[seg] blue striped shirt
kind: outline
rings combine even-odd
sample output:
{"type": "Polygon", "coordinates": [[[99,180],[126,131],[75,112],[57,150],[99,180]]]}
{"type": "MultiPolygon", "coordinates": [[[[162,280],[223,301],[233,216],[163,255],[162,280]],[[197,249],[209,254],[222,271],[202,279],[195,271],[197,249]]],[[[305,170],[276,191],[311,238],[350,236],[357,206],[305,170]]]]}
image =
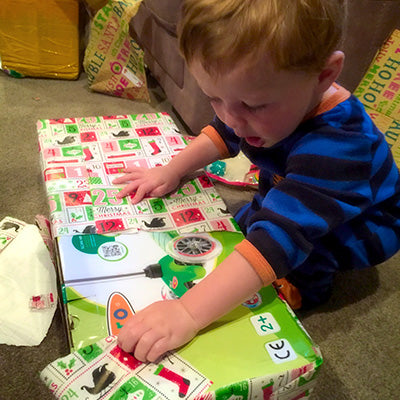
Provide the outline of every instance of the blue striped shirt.
{"type": "Polygon", "coordinates": [[[359,268],[375,265],[391,257],[400,247],[400,185],[399,172],[383,135],[374,124],[357,98],[352,96],[333,108],[301,123],[291,135],[270,148],[258,148],[250,146],[246,141],[236,136],[233,130],[216,117],[210,125],[215,129],[224,141],[230,155],[235,156],[241,150],[260,170],[259,191],[252,202],[237,213],[238,222],[245,229],[246,237],[261,253],[271,266],[278,278],[285,276],[303,263],[314,249],[318,247],[328,250],[337,261],[338,269],[359,268]]]}

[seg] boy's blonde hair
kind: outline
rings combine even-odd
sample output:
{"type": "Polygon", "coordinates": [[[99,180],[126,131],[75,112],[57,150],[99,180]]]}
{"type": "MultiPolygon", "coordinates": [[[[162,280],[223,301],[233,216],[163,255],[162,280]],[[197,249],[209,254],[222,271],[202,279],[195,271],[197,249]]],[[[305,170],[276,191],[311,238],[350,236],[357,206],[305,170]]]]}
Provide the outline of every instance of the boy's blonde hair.
{"type": "Polygon", "coordinates": [[[314,72],[320,71],[333,51],[337,50],[341,40],[345,15],[345,0],[183,0],[182,16],[178,31],[181,51],[189,66],[195,57],[207,71],[222,72],[230,68],[239,60],[253,60],[265,53],[271,56],[274,65],[277,70],[300,70],[314,72]]]}

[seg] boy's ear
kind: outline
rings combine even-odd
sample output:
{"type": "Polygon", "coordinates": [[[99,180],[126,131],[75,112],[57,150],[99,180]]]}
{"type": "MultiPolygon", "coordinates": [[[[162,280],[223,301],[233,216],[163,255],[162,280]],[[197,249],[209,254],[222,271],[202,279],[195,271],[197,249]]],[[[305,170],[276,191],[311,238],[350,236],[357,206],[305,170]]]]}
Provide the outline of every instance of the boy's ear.
{"type": "Polygon", "coordinates": [[[322,93],[329,89],[330,86],[336,81],[342,70],[344,62],[345,57],[343,51],[334,51],[329,57],[325,64],[324,68],[319,74],[318,78],[319,82],[319,87],[322,93]]]}

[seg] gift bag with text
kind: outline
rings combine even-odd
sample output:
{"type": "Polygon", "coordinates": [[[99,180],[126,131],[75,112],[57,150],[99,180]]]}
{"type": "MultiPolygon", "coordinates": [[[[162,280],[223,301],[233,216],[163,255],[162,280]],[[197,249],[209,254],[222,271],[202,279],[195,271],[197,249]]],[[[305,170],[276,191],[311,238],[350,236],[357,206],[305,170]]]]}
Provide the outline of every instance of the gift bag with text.
{"type": "Polygon", "coordinates": [[[129,35],[129,22],[137,12],[142,0],[127,0],[123,1],[109,0],[107,4],[98,11],[91,22],[89,43],[86,49],[83,65],[88,77],[89,86],[92,90],[110,95],[127,98],[133,100],[140,100],[149,101],[149,95],[146,80],[143,51],[129,35]]]}

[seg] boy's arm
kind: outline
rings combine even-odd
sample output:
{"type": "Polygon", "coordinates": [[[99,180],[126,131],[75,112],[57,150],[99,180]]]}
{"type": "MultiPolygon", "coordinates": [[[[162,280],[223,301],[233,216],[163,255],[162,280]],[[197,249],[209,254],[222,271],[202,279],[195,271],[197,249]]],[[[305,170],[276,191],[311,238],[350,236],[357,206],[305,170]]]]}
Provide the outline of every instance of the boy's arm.
{"type": "Polygon", "coordinates": [[[128,183],[119,193],[118,197],[123,197],[134,191],[137,191],[132,200],[133,204],[141,201],[146,195],[154,197],[160,197],[174,190],[179,184],[181,179],[185,176],[219,159],[220,157],[220,152],[213,140],[204,134],[200,134],[183,150],[171,159],[167,165],[150,169],[137,167],[128,168],[124,171],[125,175],[114,180],[113,183],[116,184],[128,183]]]}
{"type": "MultiPolygon", "coordinates": [[[[259,275],[245,257],[235,250],[214,270],[205,278],[183,295],[181,299],[156,302],[134,315],[124,326],[119,335],[118,342],[122,349],[127,352],[133,352],[136,358],[143,361],[154,361],[167,351],[177,348],[192,339],[196,334],[200,330],[227,313],[246,300],[268,282],[262,281],[259,275]]],[[[272,271],[271,276],[271,283],[276,277],[272,271]]]]}
{"type": "Polygon", "coordinates": [[[175,156],[171,160],[168,165],[173,167],[182,177],[204,167],[209,164],[218,160],[221,156],[220,151],[213,140],[208,135],[201,133],[195,139],[189,142],[188,146],[175,156]]]}

